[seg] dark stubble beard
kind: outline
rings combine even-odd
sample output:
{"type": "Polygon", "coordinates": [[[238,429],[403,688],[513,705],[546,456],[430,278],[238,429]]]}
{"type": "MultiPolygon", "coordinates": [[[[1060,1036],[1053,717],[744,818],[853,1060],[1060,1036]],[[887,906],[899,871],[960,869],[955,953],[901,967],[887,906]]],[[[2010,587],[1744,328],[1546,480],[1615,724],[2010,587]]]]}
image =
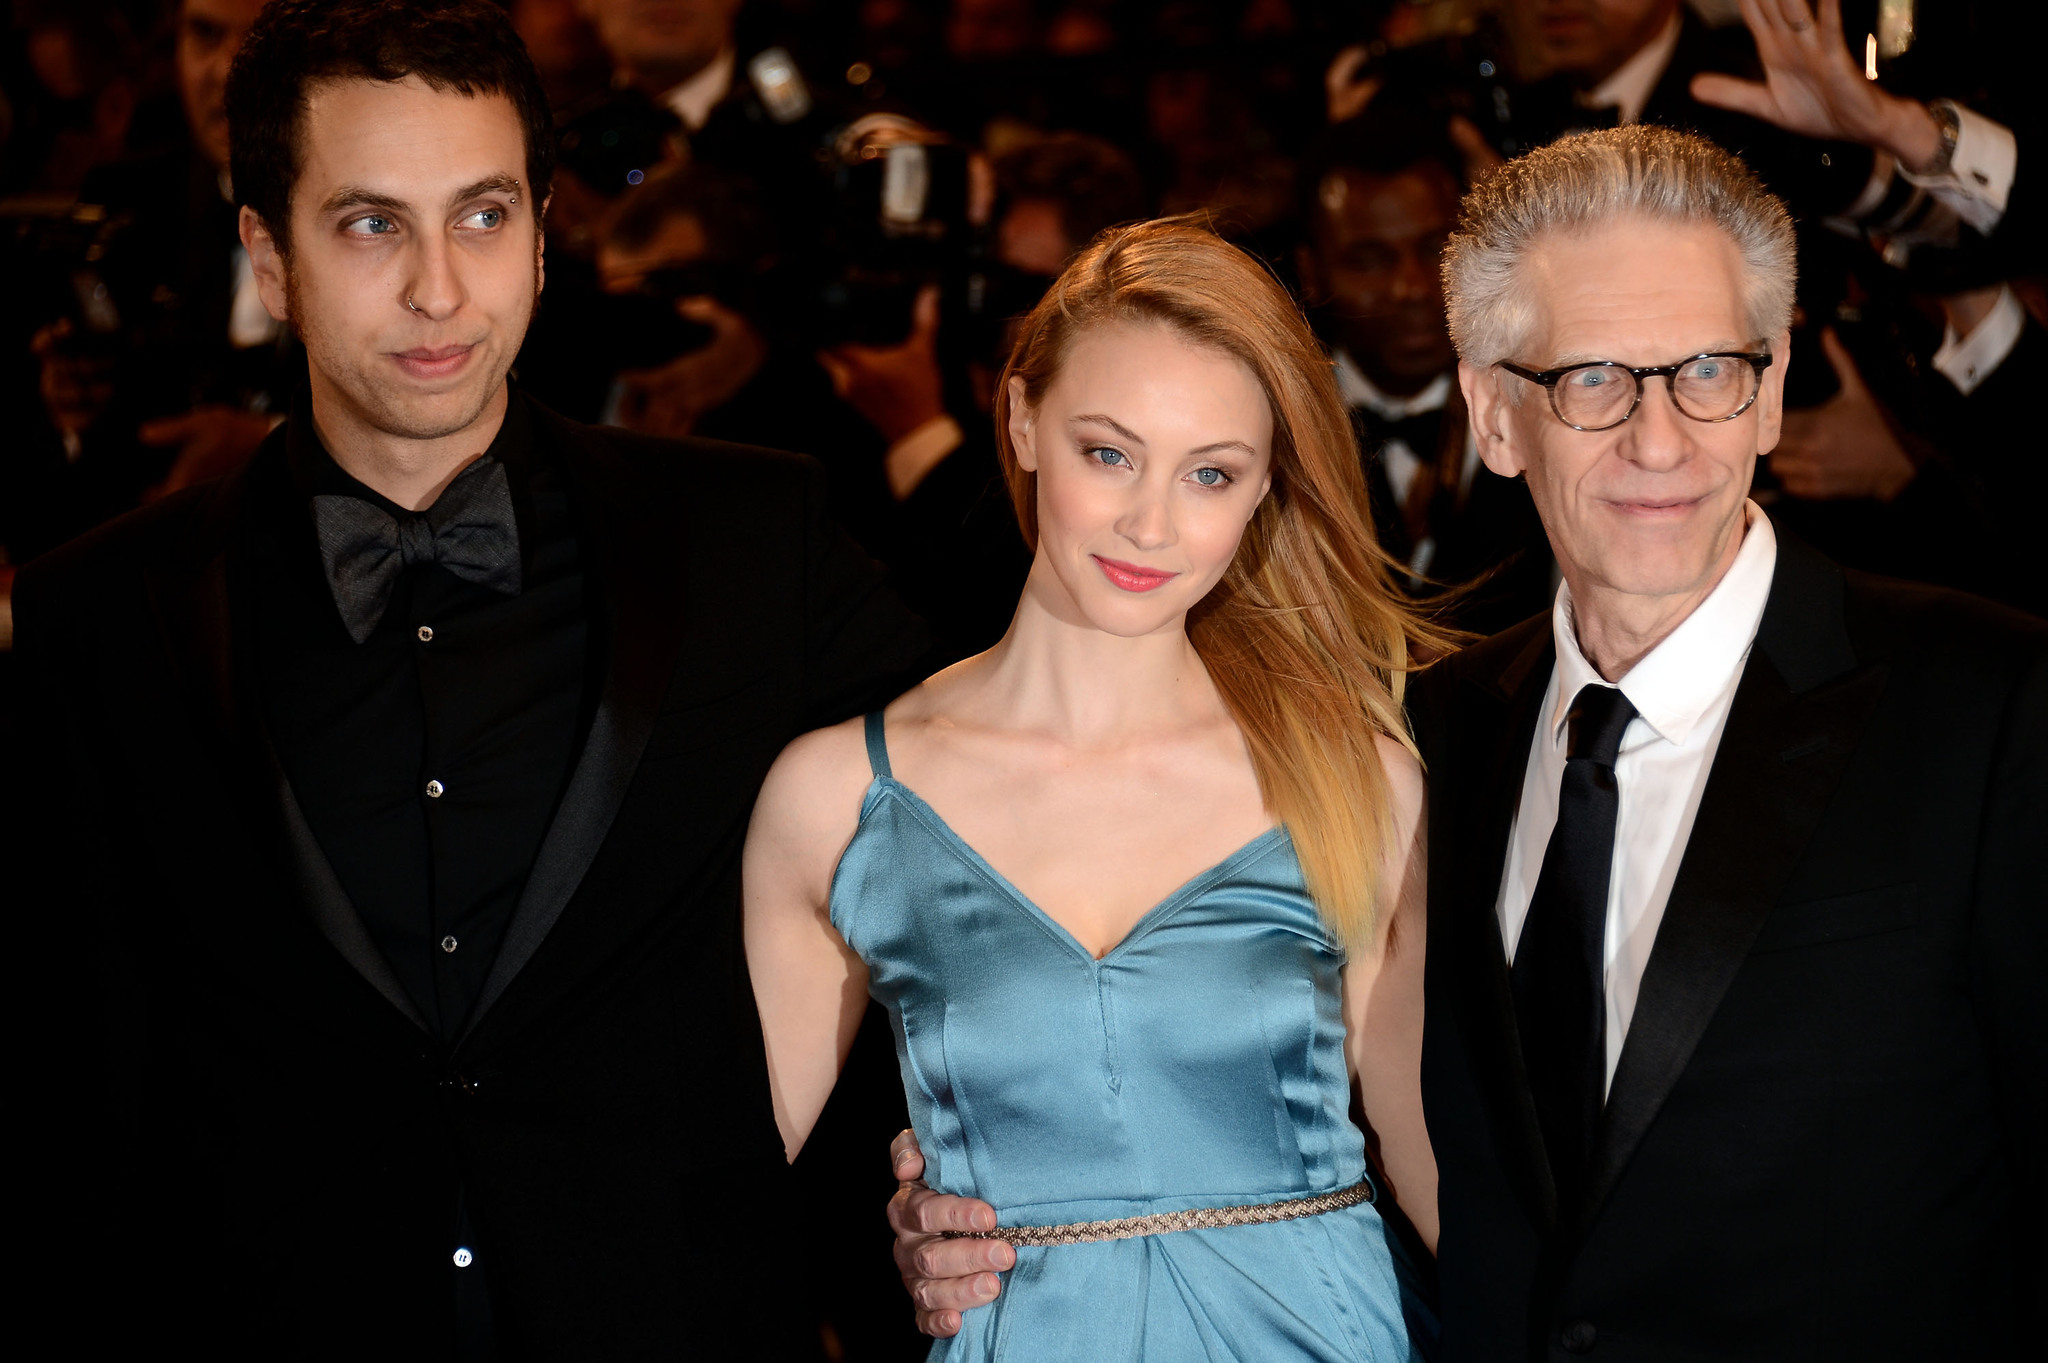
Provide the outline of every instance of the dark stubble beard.
{"type": "MultiPolygon", "coordinates": [[[[347,398],[367,424],[384,433],[406,439],[435,440],[454,435],[475,424],[502,386],[525,335],[525,328],[505,358],[500,372],[488,383],[479,386],[472,404],[457,417],[423,421],[389,398],[387,390],[350,364],[339,376],[329,371],[329,382],[347,398]]],[[[309,339],[307,329],[302,325],[301,290],[291,255],[282,258],[289,326],[310,357],[324,345],[309,339]]],[[[539,299],[540,265],[536,256],[534,278],[534,302],[527,319],[529,327],[539,299]]],[[[347,360],[349,354],[343,346],[330,351],[347,360]]]]}

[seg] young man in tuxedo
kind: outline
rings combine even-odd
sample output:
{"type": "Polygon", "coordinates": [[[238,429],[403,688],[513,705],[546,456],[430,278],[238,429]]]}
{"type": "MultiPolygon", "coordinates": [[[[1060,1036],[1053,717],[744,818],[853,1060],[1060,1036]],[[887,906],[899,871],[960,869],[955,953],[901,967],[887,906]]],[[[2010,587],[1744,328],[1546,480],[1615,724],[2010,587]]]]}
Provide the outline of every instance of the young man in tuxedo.
{"type": "Polygon", "coordinates": [[[200,1338],[220,1357],[605,1358],[780,1356],[799,1347],[804,1313],[758,1305],[748,1235],[769,1230],[785,1176],[738,938],[738,850],[759,778],[789,736],[883,699],[921,655],[923,634],[824,515],[820,471],[806,460],[707,442],[657,442],[571,424],[531,402],[506,378],[540,294],[551,150],[548,107],[504,11],[484,0],[274,0],[246,40],[228,91],[241,232],[269,311],[303,338],[310,374],[288,421],[239,472],[109,525],[22,571],[16,605],[39,840],[9,864],[66,882],[15,913],[43,983],[26,995],[45,1029],[24,1095],[45,1119],[40,1272],[80,1343],[200,1338]]]}
{"type": "MultiPolygon", "coordinates": [[[[1656,128],[1620,128],[1567,139],[1511,164],[1471,195],[1445,267],[1462,386],[1488,467],[1527,480],[1564,577],[1554,609],[1453,656],[1418,679],[1413,710],[1432,789],[1424,1097],[1439,1170],[1442,1359],[1903,1360],[2014,1357],[2040,1332],[2048,1075],[2048,904],[2037,866],[2048,824],[2048,625],[1971,597],[1846,572],[1774,528],[1747,495],[1754,466],[1778,436],[1793,267],[1790,219],[1739,162],[1700,138],[1656,128]]],[[[934,1333],[995,1294],[1008,1247],[930,1233],[995,1224],[990,1209],[909,1186],[892,1209],[907,1279],[934,1333]]],[[[915,1178],[917,1155],[900,1139],[898,1173],[915,1178]]]]}

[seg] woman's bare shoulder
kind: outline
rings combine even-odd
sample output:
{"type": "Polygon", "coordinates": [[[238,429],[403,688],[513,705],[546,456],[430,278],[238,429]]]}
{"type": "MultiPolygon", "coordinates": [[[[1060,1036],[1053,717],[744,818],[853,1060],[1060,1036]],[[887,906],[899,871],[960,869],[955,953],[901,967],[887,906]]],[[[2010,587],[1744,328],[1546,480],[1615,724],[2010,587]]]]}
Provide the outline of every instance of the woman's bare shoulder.
{"type": "Polygon", "coordinates": [[[749,857],[764,865],[778,864],[814,884],[826,884],[841,852],[858,825],[862,798],[871,777],[861,717],[803,734],[786,746],[769,771],[757,800],[749,835],[749,857]]]}

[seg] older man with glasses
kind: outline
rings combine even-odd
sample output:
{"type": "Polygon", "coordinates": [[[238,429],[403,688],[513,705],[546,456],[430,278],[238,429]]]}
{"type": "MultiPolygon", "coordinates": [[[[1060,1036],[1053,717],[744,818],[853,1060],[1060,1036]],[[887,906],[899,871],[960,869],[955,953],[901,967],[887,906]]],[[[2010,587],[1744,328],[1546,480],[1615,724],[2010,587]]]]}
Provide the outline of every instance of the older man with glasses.
{"type": "MultiPolygon", "coordinates": [[[[1748,495],[1755,463],[1778,438],[1795,268],[1790,219],[1741,162],[1699,137],[1634,126],[1567,138],[1511,164],[1468,197],[1445,263],[1450,324],[1480,455],[1497,474],[1526,478],[1563,575],[1554,609],[1453,656],[1421,677],[1413,706],[1432,791],[1424,1099],[1439,1170],[1442,1360],[1907,1360],[2014,1358],[2042,1329],[2044,1120],[2048,1120],[2048,901],[2039,864],[2048,840],[2048,626],[1984,601],[1845,571],[1774,527],[1748,495]]],[[[996,1242],[930,1235],[993,1224],[986,1208],[908,1186],[892,1208],[908,1283],[934,1333],[995,1295],[996,1242]]],[[[899,1177],[917,1174],[915,1150],[899,1140],[899,1177]]]]}
{"type": "Polygon", "coordinates": [[[1848,573],[1774,528],[1748,494],[1755,463],[1779,437],[1794,272],[1791,222],[1740,162],[1697,137],[1641,126],[1570,138],[1520,160],[1469,198],[1445,264],[1452,330],[1481,455],[1498,474],[1526,477],[1564,577],[1553,611],[1461,653],[1423,680],[1416,709],[1433,788],[1426,1101],[1441,1174],[1441,1276],[1445,1358],[1898,1359],[2009,1357],[2040,1327],[2046,896],[2035,864],[2048,835],[2048,628],[1974,599],[1848,573]]]}

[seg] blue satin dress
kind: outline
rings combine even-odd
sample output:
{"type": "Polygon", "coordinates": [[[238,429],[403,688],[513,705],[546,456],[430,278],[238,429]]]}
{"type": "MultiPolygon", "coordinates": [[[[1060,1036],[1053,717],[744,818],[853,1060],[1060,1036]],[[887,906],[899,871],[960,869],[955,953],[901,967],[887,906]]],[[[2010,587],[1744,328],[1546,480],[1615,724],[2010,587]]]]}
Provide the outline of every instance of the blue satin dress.
{"type": "MultiPolygon", "coordinates": [[[[1347,1188],[1366,1175],[1363,1135],[1349,1118],[1340,981],[1343,953],[1321,926],[1285,829],[1274,828],[1170,894],[1100,960],[1000,875],[890,772],[879,713],[866,721],[874,777],[832,884],[830,920],[869,968],[871,992],[892,1017],[901,1074],[931,1187],[991,1202],[1002,1225],[1048,1225],[1295,1198],[1347,1188]]],[[[1398,1247],[1371,1203],[1308,1218],[1074,1245],[1022,1248],[995,1304],[964,1313],[960,1335],[934,1344],[932,1360],[1144,1360],[1149,1363],[1411,1360],[1424,1356],[1411,1338],[1434,1328],[1397,1269],[1398,1247]]]]}

